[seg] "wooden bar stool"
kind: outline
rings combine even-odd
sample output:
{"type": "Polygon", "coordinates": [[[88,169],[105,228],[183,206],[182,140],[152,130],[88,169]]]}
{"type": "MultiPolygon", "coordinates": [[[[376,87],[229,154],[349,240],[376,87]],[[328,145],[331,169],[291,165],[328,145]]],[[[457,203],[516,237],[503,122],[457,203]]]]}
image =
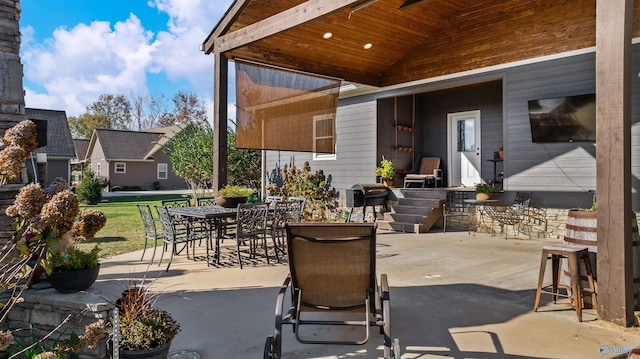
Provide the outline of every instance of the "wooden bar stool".
{"type": "Polygon", "coordinates": [[[539,277],[534,308],[535,313],[538,308],[541,293],[551,294],[555,305],[558,296],[569,298],[575,307],[579,322],[582,322],[582,313],[583,303],[582,299],[584,296],[591,295],[594,307],[597,306],[596,294],[591,265],[588,252],[588,247],[584,246],[562,245],[551,245],[543,247],[539,277]],[[570,290],[572,294],[561,294],[558,292],[560,273],[560,259],[565,258],[568,260],[571,282],[570,290]],[[550,256],[552,260],[552,284],[543,287],[544,275],[547,263],[550,256]],[[581,288],[580,260],[583,260],[589,285],[588,289],[581,288]],[[551,286],[551,291],[547,290],[551,286]]]}

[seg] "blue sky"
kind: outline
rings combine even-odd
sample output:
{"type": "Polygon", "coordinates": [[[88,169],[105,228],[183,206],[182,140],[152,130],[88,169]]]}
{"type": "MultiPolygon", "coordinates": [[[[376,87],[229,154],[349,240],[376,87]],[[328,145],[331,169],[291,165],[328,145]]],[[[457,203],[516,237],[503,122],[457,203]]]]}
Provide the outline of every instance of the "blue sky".
{"type": "MultiPolygon", "coordinates": [[[[177,91],[193,92],[205,102],[209,111],[209,120],[212,120],[213,76],[213,57],[205,55],[198,48],[231,4],[233,0],[114,0],[106,1],[84,0],[21,0],[22,10],[20,24],[22,37],[21,58],[24,68],[25,103],[27,107],[67,111],[67,116],[79,116],[102,94],[142,95],[147,94],[157,95],[163,94],[170,100],[177,91]]],[[[230,105],[230,117],[235,117],[234,107],[230,105]]]]}

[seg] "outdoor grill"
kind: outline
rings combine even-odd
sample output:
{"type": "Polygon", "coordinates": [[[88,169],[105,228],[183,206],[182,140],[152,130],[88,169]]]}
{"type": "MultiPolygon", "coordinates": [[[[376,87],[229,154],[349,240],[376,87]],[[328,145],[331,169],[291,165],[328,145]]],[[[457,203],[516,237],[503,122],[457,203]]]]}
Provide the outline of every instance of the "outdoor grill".
{"type": "Polygon", "coordinates": [[[386,205],[387,198],[389,193],[389,188],[382,184],[376,183],[372,184],[354,184],[351,188],[346,190],[346,206],[351,208],[350,215],[348,220],[351,220],[351,216],[355,207],[362,207],[362,215],[364,220],[367,206],[371,206],[373,209],[374,220],[376,218],[375,207],[377,205],[386,205]]]}

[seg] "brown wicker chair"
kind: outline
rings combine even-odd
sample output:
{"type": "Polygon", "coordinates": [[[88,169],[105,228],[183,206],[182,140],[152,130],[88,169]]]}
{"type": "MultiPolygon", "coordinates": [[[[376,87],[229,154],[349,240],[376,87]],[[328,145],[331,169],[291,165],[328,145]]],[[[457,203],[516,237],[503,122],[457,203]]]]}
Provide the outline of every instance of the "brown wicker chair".
{"type": "Polygon", "coordinates": [[[438,181],[442,181],[442,171],[440,168],[440,161],[441,161],[439,157],[422,157],[421,164],[418,173],[406,174],[404,181],[404,187],[407,188],[407,185],[411,183],[416,183],[420,184],[423,189],[428,181],[433,181],[434,187],[438,187],[438,181]]]}
{"type": "Polygon", "coordinates": [[[286,278],[277,298],[274,335],[268,337],[265,345],[264,358],[281,358],[282,348],[282,324],[291,324],[297,341],[307,344],[348,344],[361,345],[367,342],[370,336],[369,326],[378,326],[383,335],[384,349],[384,358],[400,358],[398,339],[392,341],[390,330],[390,310],[389,291],[386,274],[381,274],[379,286],[376,276],[376,225],[371,223],[294,223],[285,225],[290,273],[286,278]],[[320,326],[344,326],[346,325],[363,327],[363,337],[351,341],[320,337],[318,332],[310,333],[312,328],[316,329],[320,326]],[[291,305],[285,314],[284,307],[287,288],[291,290],[291,305]],[[300,332],[305,328],[305,336],[300,332]],[[341,320],[347,318],[354,320],[341,320]]]}

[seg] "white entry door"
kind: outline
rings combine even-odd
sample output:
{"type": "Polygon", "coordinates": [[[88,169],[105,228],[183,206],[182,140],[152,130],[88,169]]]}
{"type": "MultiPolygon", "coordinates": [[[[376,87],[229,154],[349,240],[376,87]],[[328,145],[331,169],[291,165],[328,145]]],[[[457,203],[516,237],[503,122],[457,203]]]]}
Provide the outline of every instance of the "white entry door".
{"type": "Polygon", "coordinates": [[[449,186],[463,186],[470,187],[482,182],[481,173],[481,125],[480,110],[448,114],[448,122],[449,182],[449,186]]]}

